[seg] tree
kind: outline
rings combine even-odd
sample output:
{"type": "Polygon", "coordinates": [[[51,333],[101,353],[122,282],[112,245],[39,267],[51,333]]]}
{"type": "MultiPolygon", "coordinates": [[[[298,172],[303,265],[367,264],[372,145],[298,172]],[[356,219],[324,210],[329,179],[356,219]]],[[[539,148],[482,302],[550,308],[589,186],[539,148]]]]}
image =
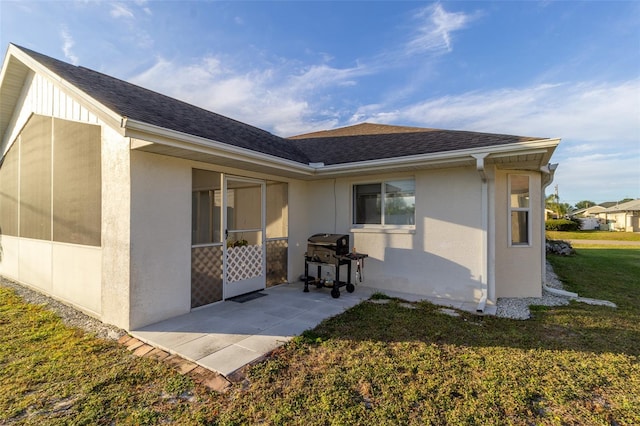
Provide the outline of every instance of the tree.
{"type": "Polygon", "coordinates": [[[545,205],[547,209],[551,210],[556,213],[557,217],[561,218],[565,216],[568,212],[572,210],[572,206],[567,203],[559,203],[559,197],[555,194],[551,194],[545,198],[545,205]]]}
{"type": "Polygon", "coordinates": [[[597,204],[592,201],[586,200],[582,200],[584,201],[580,201],[575,204],[575,208],[578,210],[585,209],[596,205],[597,204]]]}

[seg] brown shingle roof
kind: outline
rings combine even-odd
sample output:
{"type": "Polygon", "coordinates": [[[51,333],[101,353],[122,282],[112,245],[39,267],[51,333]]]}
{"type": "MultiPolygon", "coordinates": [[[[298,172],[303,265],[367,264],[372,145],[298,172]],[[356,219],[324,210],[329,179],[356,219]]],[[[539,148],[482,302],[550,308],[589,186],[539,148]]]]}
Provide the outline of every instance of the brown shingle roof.
{"type": "Polygon", "coordinates": [[[305,152],[311,162],[321,162],[326,165],[400,157],[486,147],[529,141],[539,140],[545,138],[529,137],[462,131],[457,131],[364,123],[358,125],[322,132],[317,132],[289,138],[301,151],[305,152]]]}
{"type": "Polygon", "coordinates": [[[18,48],[56,74],[121,116],[160,127],[304,164],[314,163],[335,164],[384,159],[494,146],[543,139],[539,138],[461,131],[457,131],[367,123],[330,130],[299,135],[286,139],[249,125],[104,74],[83,67],[75,66],[18,46],[18,48]]]}
{"type": "Polygon", "coordinates": [[[437,130],[437,129],[403,126],[369,123],[364,123],[330,130],[326,130],[289,137],[289,139],[298,139],[323,138],[345,136],[355,136],[381,134],[414,133],[417,132],[427,132],[437,130]]]}
{"type": "Polygon", "coordinates": [[[161,94],[98,72],[79,66],[75,66],[38,53],[25,48],[18,48],[53,72],[71,83],[119,115],[141,122],[227,144],[302,163],[308,163],[307,156],[286,140],[269,132],[161,94]]]}

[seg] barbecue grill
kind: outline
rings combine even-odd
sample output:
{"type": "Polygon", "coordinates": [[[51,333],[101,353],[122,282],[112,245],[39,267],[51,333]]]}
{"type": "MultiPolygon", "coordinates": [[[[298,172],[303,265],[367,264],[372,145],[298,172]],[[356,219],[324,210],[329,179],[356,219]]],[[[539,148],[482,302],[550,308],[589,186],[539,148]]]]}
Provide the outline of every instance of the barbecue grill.
{"type": "MultiPolygon", "coordinates": [[[[307,252],[305,254],[305,283],[304,292],[309,292],[308,287],[310,283],[314,284],[318,288],[327,287],[332,289],[331,292],[332,297],[337,298],[340,296],[340,287],[346,287],[347,292],[351,293],[355,290],[355,286],[351,281],[351,261],[357,260],[359,269],[361,261],[368,255],[349,250],[349,235],[345,234],[315,234],[308,238],[307,252]],[[333,269],[335,278],[322,279],[322,267],[333,269]],[[347,265],[347,277],[346,281],[340,281],[340,270],[342,265],[347,265]],[[309,277],[309,265],[317,266],[317,272],[316,277],[309,277]]],[[[360,270],[360,279],[362,278],[360,270]]]]}

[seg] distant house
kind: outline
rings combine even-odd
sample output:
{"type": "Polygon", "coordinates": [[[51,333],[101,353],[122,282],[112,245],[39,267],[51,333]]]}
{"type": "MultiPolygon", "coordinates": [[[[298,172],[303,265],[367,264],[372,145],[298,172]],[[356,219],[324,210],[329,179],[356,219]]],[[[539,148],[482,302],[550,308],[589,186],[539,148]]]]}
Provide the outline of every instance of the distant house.
{"type": "Polygon", "coordinates": [[[609,229],[618,231],[635,232],[640,232],[640,199],[634,200],[619,204],[614,205],[605,209],[597,214],[599,218],[608,224],[609,229]]]}
{"type": "Polygon", "coordinates": [[[480,311],[500,297],[541,296],[544,266],[544,192],[554,176],[549,161],[560,140],[556,139],[382,125],[366,123],[287,139],[83,67],[76,66],[10,44],[0,73],[0,212],[1,246],[0,273],[73,305],[107,322],[129,330],[268,286],[297,281],[303,271],[308,237],[319,232],[347,234],[358,251],[368,253],[365,285],[375,288],[476,303],[480,311]]]}
{"type": "Polygon", "coordinates": [[[583,217],[581,218],[593,217],[597,216],[597,214],[605,210],[607,208],[601,205],[596,205],[590,207],[577,210],[571,212],[571,216],[574,217],[583,217]]]}

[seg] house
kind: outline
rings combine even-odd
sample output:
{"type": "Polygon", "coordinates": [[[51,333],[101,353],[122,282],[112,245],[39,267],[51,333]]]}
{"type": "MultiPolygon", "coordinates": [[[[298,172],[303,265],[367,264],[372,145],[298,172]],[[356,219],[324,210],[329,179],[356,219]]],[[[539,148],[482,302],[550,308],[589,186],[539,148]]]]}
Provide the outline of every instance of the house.
{"type": "Polygon", "coordinates": [[[254,127],[91,70],[69,64],[15,45],[9,45],[0,74],[1,118],[0,214],[1,248],[0,273],[75,306],[105,322],[130,330],[242,294],[285,282],[296,282],[303,271],[308,236],[317,233],[350,234],[350,245],[367,254],[365,286],[381,289],[476,303],[481,311],[501,297],[541,296],[544,272],[544,191],[554,176],[549,161],[560,140],[556,139],[382,125],[367,123],[285,139],[254,127]]]}
{"type": "Polygon", "coordinates": [[[544,209],[545,219],[546,220],[557,219],[557,213],[553,210],[546,208],[544,209]]]}
{"type": "Polygon", "coordinates": [[[577,210],[571,212],[571,216],[574,217],[583,218],[596,217],[598,213],[602,212],[607,208],[601,205],[595,205],[589,207],[577,210]]]}
{"type": "Polygon", "coordinates": [[[575,210],[570,213],[570,217],[579,221],[581,230],[598,230],[606,226],[606,221],[602,220],[597,217],[598,213],[603,212],[606,208],[601,205],[595,205],[586,208],[575,210]]]}
{"type": "Polygon", "coordinates": [[[607,224],[610,230],[632,232],[640,232],[640,199],[638,199],[618,204],[615,204],[597,213],[600,220],[607,224]]]}

